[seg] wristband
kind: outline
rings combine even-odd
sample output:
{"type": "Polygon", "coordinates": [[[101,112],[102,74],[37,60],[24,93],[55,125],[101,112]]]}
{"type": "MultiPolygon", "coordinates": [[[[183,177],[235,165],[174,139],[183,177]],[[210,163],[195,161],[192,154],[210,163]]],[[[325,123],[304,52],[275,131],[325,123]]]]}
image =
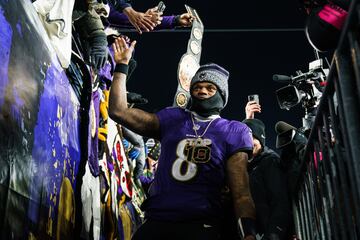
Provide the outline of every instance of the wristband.
{"type": "Polygon", "coordinates": [[[173,20],[173,23],[175,27],[179,27],[180,25],[180,15],[176,15],[173,20]]]}
{"type": "Polygon", "coordinates": [[[127,64],[119,63],[120,64],[116,64],[116,66],[114,70],[114,72],[117,72],[122,73],[126,75],[128,75],[129,66],[127,64]]]}
{"type": "Polygon", "coordinates": [[[243,217],[245,218],[239,218],[238,221],[239,224],[241,237],[242,239],[249,235],[257,236],[256,235],[255,221],[254,219],[243,217]]]}

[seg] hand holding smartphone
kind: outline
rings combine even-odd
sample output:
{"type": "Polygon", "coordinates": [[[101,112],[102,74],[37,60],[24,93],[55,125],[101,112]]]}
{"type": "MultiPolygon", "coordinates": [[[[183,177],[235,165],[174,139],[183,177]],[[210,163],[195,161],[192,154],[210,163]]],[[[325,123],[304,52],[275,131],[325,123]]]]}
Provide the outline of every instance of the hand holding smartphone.
{"type": "Polygon", "coordinates": [[[259,101],[259,95],[255,94],[251,94],[253,95],[248,95],[248,101],[245,108],[246,118],[247,119],[252,119],[255,117],[255,113],[261,113],[261,107],[259,101]],[[255,104],[254,102],[255,100],[255,104]]]}

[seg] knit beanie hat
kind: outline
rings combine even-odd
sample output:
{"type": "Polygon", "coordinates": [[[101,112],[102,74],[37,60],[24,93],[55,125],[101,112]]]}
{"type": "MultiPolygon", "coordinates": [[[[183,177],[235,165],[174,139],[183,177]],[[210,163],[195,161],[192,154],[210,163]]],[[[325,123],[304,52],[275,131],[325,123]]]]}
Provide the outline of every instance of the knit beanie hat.
{"type": "Polygon", "coordinates": [[[214,63],[211,63],[200,66],[199,68],[195,74],[191,81],[190,88],[191,89],[195,83],[200,82],[209,82],[215,84],[224,101],[224,107],[227,103],[228,99],[228,84],[229,72],[220,66],[214,63]]]}
{"type": "Polygon", "coordinates": [[[246,119],[241,122],[245,123],[252,131],[252,135],[255,136],[253,137],[259,140],[263,148],[265,147],[265,126],[263,122],[261,120],[257,119],[246,119]]]}

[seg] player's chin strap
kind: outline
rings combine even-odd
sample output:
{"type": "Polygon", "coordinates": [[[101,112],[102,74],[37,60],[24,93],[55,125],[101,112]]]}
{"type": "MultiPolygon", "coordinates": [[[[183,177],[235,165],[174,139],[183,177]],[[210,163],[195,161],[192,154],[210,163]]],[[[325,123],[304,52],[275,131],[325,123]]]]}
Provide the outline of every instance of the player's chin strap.
{"type": "Polygon", "coordinates": [[[239,218],[238,221],[240,231],[240,235],[241,239],[243,239],[247,236],[251,235],[255,237],[256,235],[255,220],[250,218],[242,217],[244,218],[239,218]]]}

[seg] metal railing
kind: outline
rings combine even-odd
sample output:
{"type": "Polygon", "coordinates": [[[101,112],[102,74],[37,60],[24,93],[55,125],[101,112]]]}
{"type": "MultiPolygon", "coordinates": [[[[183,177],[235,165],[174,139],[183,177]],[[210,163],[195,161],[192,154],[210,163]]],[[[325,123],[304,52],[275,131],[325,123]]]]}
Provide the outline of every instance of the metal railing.
{"type": "Polygon", "coordinates": [[[327,85],[322,97],[303,157],[302,164],[303,173],[298,180],[296,193],[293,197],[293,208],[295,224],[297,235],[301,240],[328,239],[336,239],[345,240],[360,239],[360,49],[359,45],[360,7],[360,0],[353,0],[350,7],[349,14],[342,33],[338,47],[335,52],[328,77],[327,85]]]}

